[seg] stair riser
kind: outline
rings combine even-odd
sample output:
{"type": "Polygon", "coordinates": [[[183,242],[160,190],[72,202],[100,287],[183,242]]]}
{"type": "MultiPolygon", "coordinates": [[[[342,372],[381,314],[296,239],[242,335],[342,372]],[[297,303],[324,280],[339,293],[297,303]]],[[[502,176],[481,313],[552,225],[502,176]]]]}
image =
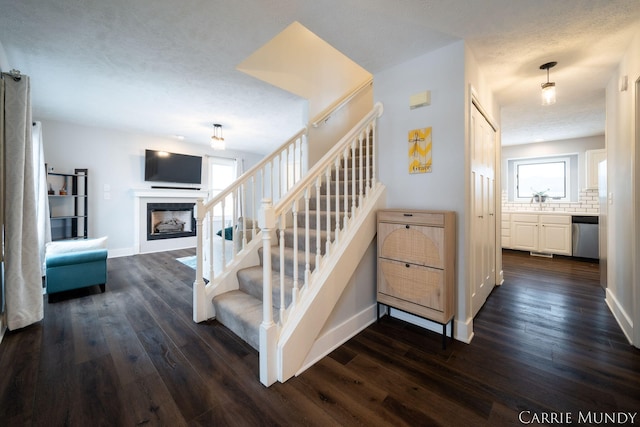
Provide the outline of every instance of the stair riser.
{"type": "MultiPolygon", "coordinates": [[[[373,146],[371,145],[367,146],[365,142],[364,141],[361,149],[359,143],[356,146],[355,153],[356,151],[356,157],[360,157],[360,151],[362,150],[363,155],[366,157],[367,155],[367,147],[369,151],[369,155],[373,153],[373,146]]],[[[350,159],[352,155],[352,149],[348,147],[348,155],[350,159]]]]}
{"type": "MultiPolygon", "coordinates": [[[[347,179],[350,181],[353,176],[353,173],[350,164],[348,168],[342,168],[338,170],[332,170],[331,177],[332,181],[338,180],[343,181],[346,174],[347,179]]],[[[362,171],[363,180],[366,180],[367,176],[367,172],[364,168],[362,171]]],[[[356,180],[359,180],[360,169],[356,169],[356,180]]],[[[372,175],[372,169],[370,166],[369,171],[369,177],[373,176],[372,175]]]]}
{"type": "MultiPolygon", "coordinates": [[[[274,246],[271,253],[271,261],[272,271],[280,272],[280,255],[278,247],[274,246]]],[[[305,259],[304,254],[302,251],[298,256],[298,277],[299,281],[303,280],[305,268],[305,259]]],[[[293,277],[293,260],[285,256],[285,274],[293,277]]],[[[315,250],[310,253],[310,270],[313,271],[315,264],[315,250]]],[[[260,264],[263,265],[263,257],[262,248],[259,249],[260,264]]]]}
{"type": "MultiPolygon", "coordinates": [[[[347,183],[347,194],[353,194],[354,190],[351,179],[347,183]]],[[[329,187],[330,194],[336,194],[336,182],[332,181],[329,187]]],[[[340,181],[338,186],[339,190],[339,194],[344,195],[344,181],[340,181]]],[[[326,183],[323,183],[320,188],[320,193],[323,195],[327,194],[327,187],[326,183]]],[[[358,194],[360,193],[360,187],[361,183],[360,180],[356,180],[355,187],[355,193],[358,194]]],[[[363,179],[362,183],[363,189],[362,191],[364,192],[365,184],[366,184],[363,179]]]]}
{"type": "MultiPolygon", "coordinates": [[[[362,164],[363,166],[364,167],[368,166],[370,167],[372,163],[372,160],[365,157],[356,156],[355,161],[355,165],[358,169],[362,164]]],[[[353,166],[352,158],[351,157],[347,159],[341,159],[341,169],[346,168],[352,168],[353,166]]]]}
{"type": "MultiPolygon", "coordinates": [[[[239,289],[257,299],[262,301],[263,297],[262,274],[263,274],[261,265],[242,270],[238,273],[239,289]]],[[[272,281],[272,304],[274,308],[279,309],[280,307],[280,278],[279,274],[274,274],[272,281]]],[[[293,279],[289,276],[285,276],[285,308],[290,305],[292,298],[293,279]]],[[[299,282],[302,283],[302,282],[299,278],[299,282]]]]}
{"type": "MultiPolygon", "coordinates": [[[[303,251],[306,249],[305,244],[305,237],[303,228],[298,228],[297,236],[296,236],[294,236],[294,229],[286,229],[284,235],[285,239],[285,246],[290,248],[294,248],[294,242],[297,237],[298,249],[299,251],[303,251]]],[[[315,254],[317,241],[315,233],[309,237],[309,243],[310,251],[315,254]]],[[[320,238],[320,243],[321,253],[324,254],[324,250],[326,245],[327,237],[323,234],[320,238]]],[[[313,232],[316,230],[310,230],[313,232]]]]}
{"type": "MultiPolygon", "coordinates": [[[[326,211],[327,203],[327,197],[321,197],[319,202],[315,197],[309,200],[309,206],[310,210],[314,210],[319,209],[322,211],[326,211]]],[[[344,195],[340,195],[339,200],[339,204],[340,210],[343,215],[345,207],[344,195]]],[[[331,210],[335,210],[336,204],[336,196],[331,194],[330,198],[330,202],[331,210]]],[[[352,196],[350,195],[346,204],[348,208],[347,210],[351,210],[352,202],[353,204],[352,196]]],[[[356,197],[356,206],[358,206],[359,201],[359,197],[356,197]]]]}
{"type": "MultiPolygon", "coordinates": [[[[309,212],[309,228],[313,230],[316,229],[318,222],[315,210],[309,212]]],[[[321,230],[326,230],[328,220],[327,219],[326,211],[320,213],[320,226],[321,230]]],[[[298,227],[305,229],[306,222],[305,213],[298,213],[298,227]]],[[[329,218],[330,218],[330,224],[331,229],[335,229],[336,221],[335,216],[335,212],[332,208],[332,213],[329,218]]]]}

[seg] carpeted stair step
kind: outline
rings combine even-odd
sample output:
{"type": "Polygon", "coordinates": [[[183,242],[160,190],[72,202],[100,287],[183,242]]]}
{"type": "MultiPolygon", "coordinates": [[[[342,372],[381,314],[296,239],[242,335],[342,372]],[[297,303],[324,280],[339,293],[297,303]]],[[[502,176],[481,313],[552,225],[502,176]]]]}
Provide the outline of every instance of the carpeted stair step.
{"type": "MultiPolygon", "coordinates": [[[[298,227],[297,236],[294,235],[294,227],[284,229],[285,247],[293,248],[295,238],[297,237],[298,250],[304,252],[305,248],[305,229],[298,227]]],[[[320,242],[321,253],[324,254],[327,238],[327,233],[325,230],[321,230],[319,236],[316,229],[309,229],[309,243],[311,252],[315,254],[318,239],[320,242]]],[[[280,230],[278,230],[278,234],[280,237],[280,230]]]]}
{"type": "MultiPolygon", "coordinates": [[[[252,296],[257,299],[262,300],[263,296],[263,267],[260,265],[246,268],[239,270],[237,274],[240,290],[252,296]]],[[[272,277],[272,304],[274,308],[280,309],[280,285],[281,277],[278,272],[273,272],[272,277]]],[[[285,297],[285,307],[289,306],[291,302],[293,285],[294,281],[292,276],[284,275],[285,297]]],[[[299,273],[299,288],[304,284],[304,275],[299,273]]]]}
{"type": "MultiPolygon", "coordinates": [[[[330,182],[330,186],[329,189],[331,194],[336,194],[336,180],[330,182]]],[[[348,179],[347,184],[347,194],[352,194],[353,190],[353,187],[351,179],[348,179]]],[[[320,194],[323,195],[327,194],[327,190],[326,181],[321,184],[320,190],[320,194]]],[[[339,181],[339,193],[344,196],[344,181],[339,181]]],[[[359,193],[360,185],[360,180],[356,179],[355,193],[359,193]]],[[[363,181],[364,183],[364,178],[363,181]]]]}
{"type": "MultiPolygon", "coordinates": [[[[345,174],[348,179],[351,179],[353,176],[351,165],[346,168],[340,168],[337,170],[332,170],[331,177],[333,181],[339,180],[341,181],[345,178],[345,174]]],[[[369,176],[372,176],[373,170],[371,165],[369,165],[369,176]]],[[[363,179],[366,179],[367,174],[366,173],[366,169],[362,170],[363,175],[363,179]]],[[[360,173],[359,169],[356,169],[356,179],[359,179],[359,175],[360,173]]]]}
{"type": "MultiPolygon", "coordinates": [[[[326,211],[327,203],[327,196],[321,196],[319,200],[314,196],[309,199],[309,209],[314,210],[318,209],[326,211]]],[[[329,198],[332,210],[334,210],[336,205],[336,200],[338,200],[341,212],[344,213],[345,207],[344,193],[337,198],[335,194],[331,194],[329,198]]],[[[351,209],[353,196],[349,195],[348,199],[346,204],[349,210],[351,209]]],[[[359,197],[356,197],[356,206],[360,205],[359,204],[359,197]]],[[[303,211],[303,209],[300,210],[303,211]]]]}
{"type": "MultiPolygon", "coordinates": [[[[355,166],[359,168],[362,163],[365,167],[368,163],[370,166],[371,162],[371,159],[367,160],[366,156],[364,157],[356,156],[355,161],[355,166]]],[[[340,163],[342,167],[352,168],[353,166],[352,158],[350,157],[347,159],[342,159],[340,163]]]]}
{"type": "MultiPolygon", "coordinates": [[[[326,219],[330,217],[330,228],[334,231],[336,223],[335,206],[332,206],[330,215],[327,215],[326,210],[319,213],[320,219],[320,225],[321,229],[326,230],[328,220],[326,219]]],[[[317,211],[313,210],[309,210],[309,225],[310,229],[316,229],[318,222],[318,218],[317,211]]],[[[306,216],[305,212],[298,212],[298,227],[304,229],[306,225],[306,216]]],[[[341,212],[341,219],[343,216],[345,212],[341,212]]]]}
{"type": "MultiPolygon", "coordinates": [[[[285,274],[293,277],[293,254],[294,252],[292,248],[284,247],[285,259],[285,274]]],[[[271,246],[271,263],[273,272],[280,272],[280,250],[278,246],[271,246]]],[[[299,278],[302,278],[305,270],[305,252],[302,250],[298,250],[298,266],[299,278]]],[[[310,255],[310,271],[313,271],[315,267],[315,248],[311,248],[310,255]]],[[[263,249],[261,246],[258,251],[261,265],[263,261],[263,249]]],[[[325,251],[323,247],[321,251],[325,251]]]]}
{"type": "MultiPolygon", "coordinates": [[[[362,146],[361,148],[359,143],[356,143],[355,151],[356,155],[356,157],[360,157],[360,152],[362,148],[363,155],[366,157],[367,153],[367,147],[366,140],[362,142],[362,146]]],[[[350,146],[348,149],[348,158],[351,158],[353,152],[350,146]]],[[[372,154],[373,152],[373,146],[369,143],[368,150],[369,148],[369,153],[372,154]]]]}
{"type": "Polygon", "coordinates": [[[216,313],[216,319],[222,324],[232,331],[255,349],[259,351],[259,327],[262,321],[262,311],[263,313],[262,301],[240,290],[233,290],[214,297],[213,302],[216,313]]]}

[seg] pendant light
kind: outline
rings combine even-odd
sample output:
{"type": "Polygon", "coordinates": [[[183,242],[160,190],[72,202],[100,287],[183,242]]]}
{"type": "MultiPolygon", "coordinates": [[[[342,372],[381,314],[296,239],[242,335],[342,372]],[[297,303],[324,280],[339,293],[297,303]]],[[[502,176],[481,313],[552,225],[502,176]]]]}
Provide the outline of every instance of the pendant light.
{"type": "Polygon", "coordinates": [[[539,68],[547,71],[547,82],[541,84],[542,90],[541,96],[542,98],[542,104],[543,106],[555,104],[556,100],[556,91],[555,82],[549,82],[549,69],[557,65],[557,62],[554,61],[543,64],[539,68]]]}
{"type": "Polygon", "coordinates": [[[215,150],[225,150],[225,144],[224,139],[222,133],[222,125],[220,124],[213,124],[214,130],[214,132],[211,138],[211,147],[215,150]]]}

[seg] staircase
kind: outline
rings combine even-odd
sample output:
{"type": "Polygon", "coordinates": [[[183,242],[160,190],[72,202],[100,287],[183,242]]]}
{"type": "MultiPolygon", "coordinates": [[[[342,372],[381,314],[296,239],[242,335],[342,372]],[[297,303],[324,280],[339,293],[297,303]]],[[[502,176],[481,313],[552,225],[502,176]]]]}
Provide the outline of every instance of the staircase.
{"type": "MultiPolygon", "coordinates": [[[[355,181],[350,180],[354,173],[349,166],[342,164],[341,168],[332,170],[329,188],[326,181],[320,186],[320,198],[315,195],[309,198],[309,216],[302,212],[296,212],[296,231],[293,224],[283,229],[276,230],[277,240],[271,251],[274,255],[271,260],[272,278],[273,287],[272,294],[274,313],[274,322],[278,321],[281,309],[285,311],[291,305],[293,289],[299,288],[300,272],[307,274],[315,269],[316,257],[310,257],[308,271],[305,260],[305,250],[307,243],[304,232],[308,223],[309,233],[308,244],[311,252],[325,255],[327,247],[335,242],[335,232],[338,221],[336,211],[326,207],[339,205],[340,211],[346,213],[346,220],[350,219],[351,211],[352,190],[365,184],[357,175],[355,181]],[[347,199],[330,194],[330,188],[336,189],[336,185],[344,187],[345,182],[347,190],[347,199]],[[284,285],[284,301],[280,301],[280,285],[284,285]]],[[[231,330],[257,350],[259,350],[259,328],[262,318],[263,274],[264,248],[258,248],[260,264],[241,269],[237,273],[239,289],[227,292],[212,298],[217,320],[231,330]]],[[[373,148],[370,144],[366,149],[373,153],[373,148]]],[[[343,228],[341,224],[337,228],[339,232],[343,228]]],[[[356,157],[361,151],[356,149],[356,157]]],[[[339,222],[343,225],[345,217],[339,222]]]]}
{"type": "MultiPolygon", "coordinates": [[[[245,245],[241,261],[233,262],[224,277],[205,287],[205,298],[211,297],[213,314],[219,321],[260,352],[260,377],[263,384],[269,385],[277,380],[284,381],[298,372],[359,262],[375,235],[375,212],[384,201],[384,188],[375,177],[375,126],[382,111],[382,105],[378,105],[338,143],[274,205],[268,198],[263,201],[258,233],[249,245],[245,245]]],[[[199,284],[197,279],[194,285],[194,309],[199,284]]]]}

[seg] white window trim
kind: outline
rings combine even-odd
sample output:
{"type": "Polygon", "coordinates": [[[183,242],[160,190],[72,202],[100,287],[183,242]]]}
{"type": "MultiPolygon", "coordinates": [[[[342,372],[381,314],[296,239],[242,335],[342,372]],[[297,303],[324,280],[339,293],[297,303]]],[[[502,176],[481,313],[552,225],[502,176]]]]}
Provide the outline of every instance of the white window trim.
{"type": "MultiPolygon", "coordinates": [[[[238,160],[234,158],[230,158],[210,156],[209,159],[209,197],[213,198],[228,186],[229,184],[219,188],[214,186],[213,182],[214,178],[213,169],[213,165],[220,165],[234,168],[234,181],[238,176],[238,160]]],[[[231,224],[234,210],[234,207],[232,199],[227,201],[225,208],[225,222],[231,224]]],[[[217,208],[214,211],[214,217],[217,218],[221,216],[221,209],[219,212],[217,208]]]]}
{"type": "Polygon", "coordinates": [[[541,157],[533,158],[511,159],[512,165],[513,198],[513,202],[530,202],[532,198],[532,194],[526,197],[518,197],[518,192],[517,188],[518,184],[518,166],[520,165],[544,163],[550,163],[565,162],[566,166],[565,171],[565,197],[561,198],[551,198],[547,199],[547,202],[571,202],[571,169],[572,165],[570,156],[558,156],[556,157],[541,157]]]}

